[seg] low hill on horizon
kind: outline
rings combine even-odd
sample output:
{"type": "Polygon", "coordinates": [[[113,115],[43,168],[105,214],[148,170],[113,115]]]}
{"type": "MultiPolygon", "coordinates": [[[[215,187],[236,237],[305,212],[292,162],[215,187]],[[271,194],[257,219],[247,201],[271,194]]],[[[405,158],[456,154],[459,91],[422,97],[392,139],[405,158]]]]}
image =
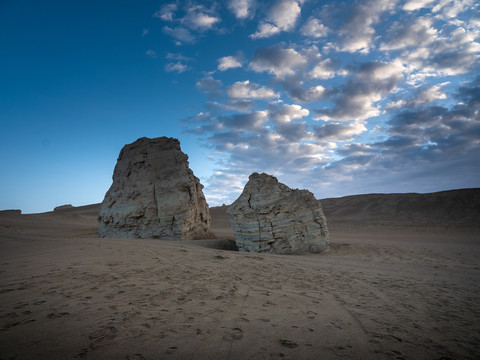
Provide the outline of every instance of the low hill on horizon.
{"type": "Polygon", "coordinates": [[[327,219],[333,221],[339,220],[344,221],[391,221],[399,223],[410,223],[420,225],[436,224],[445,225],[453,224],[471,226],[480,228],[480,188],[471,188],[427,193],[411,193],[373,194],[355,195],[336,198],[320,199],[327,219]]]}

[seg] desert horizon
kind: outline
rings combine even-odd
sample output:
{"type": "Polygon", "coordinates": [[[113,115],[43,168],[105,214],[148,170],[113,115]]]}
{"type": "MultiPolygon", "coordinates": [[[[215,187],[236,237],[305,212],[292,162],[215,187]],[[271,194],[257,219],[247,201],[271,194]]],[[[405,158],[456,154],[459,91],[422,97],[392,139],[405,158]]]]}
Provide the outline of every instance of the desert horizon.
{"type": "Polygon", "coordinates": [[[99,204],[62,208],[43,214],[0,213],[0,306],[2,359],[20,358],[39,359],[91,358],[152,359],[268,359],[272,358],[311,359],[369,358],[380,359],[474,359],[480,351],[480,293],[478,289],[480,244],[480,188],[423,195],[368,195],[322,200],[330,234],[330,248],[322,254],[286,255],[243,253],[228,250],[234,236],[223,206],[211,208],[212,230],[217,239],[182,241],[139,239],[107,239],[98,237],[97,220],[99,204]],[[463,209],[463,213],[451,217],[451,209],[463,209]],[[404,209],[414,204],[418,205],[405,215],[404,209]]]}

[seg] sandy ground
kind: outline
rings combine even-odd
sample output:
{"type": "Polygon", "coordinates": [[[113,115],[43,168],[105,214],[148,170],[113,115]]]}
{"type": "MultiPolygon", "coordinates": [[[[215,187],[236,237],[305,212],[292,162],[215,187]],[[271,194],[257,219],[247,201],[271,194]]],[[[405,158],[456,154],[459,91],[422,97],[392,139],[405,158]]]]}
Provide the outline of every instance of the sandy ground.
{"type": "Polygon", "coordinates": [[[220,240],[179,242],[150,240],[100,239],[96,234],[96,205],[34,215],[0,214],[0,359],[252,359],[479,359],[480,352],[480,231],[437,226],[408,226],[387,221],[371,222],[351,221],[333,217],[329,222],[331,242],[330,250],[320,255],[282,256],[233,252],[220,249],[232,235],[223,208],[212,208],[213,230],[220,240]]]}

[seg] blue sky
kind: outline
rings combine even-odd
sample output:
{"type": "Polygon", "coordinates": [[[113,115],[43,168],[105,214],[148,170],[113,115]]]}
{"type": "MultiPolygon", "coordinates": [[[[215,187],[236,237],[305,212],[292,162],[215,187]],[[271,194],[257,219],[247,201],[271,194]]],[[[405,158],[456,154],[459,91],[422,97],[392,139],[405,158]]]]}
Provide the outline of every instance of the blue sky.
{"type": "Polygon", "coordinates": [[[272,173],[290,187],[307,188],[320,198],[375,192],[425,192],[480,186],[480,7],[475,0],[397,0],[335,1],[296,0],[176,1],[7,1],[0,3],[0,157],[2,163],[0,209],[19,208],[26,212],[48,211],[61,204],[84,205],[101,201],[109,186],[118,154],[123,145],[142,137],[172,136],[178,138],[193,170],[205,186],[204,191],[210,206],[232,202],[238,196],[252,171],[272,173]]]}

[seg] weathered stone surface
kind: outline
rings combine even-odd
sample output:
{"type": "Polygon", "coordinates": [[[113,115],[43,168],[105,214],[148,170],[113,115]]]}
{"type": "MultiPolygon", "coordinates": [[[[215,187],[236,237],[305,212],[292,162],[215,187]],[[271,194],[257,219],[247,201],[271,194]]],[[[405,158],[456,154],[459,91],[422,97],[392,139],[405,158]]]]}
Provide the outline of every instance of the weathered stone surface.
{"type": "Polygon", "coordinates": [[[208,207],[202,190],[202,186],[189,167],[188,156],[181,151],[180,144],[177,139],[163,137],[154,139],[142,138],[131,144],[125,145],[121,151],[113,175],[113,184],[106,194],[101,206],[99,214],[99,234],[103,237],[138,238],[153,238],[182,240],[206,238],[212,237],[210,230],[210,224],[211,220],[208,207]]]}
{"type": "Polygon", "coordinates": [[[239,198],[226,210],[233,228],[236,243],[240,251],[255,252],[267,252],[281,254],[288,254],[308,252],[320,252],[325,249],[328,244],[328,236],[327,225],[320,201],[316,199],[312,193],[307,190],[292,189],[278,181],[275,177],[265,174],[253,173],[239,198]]]}

